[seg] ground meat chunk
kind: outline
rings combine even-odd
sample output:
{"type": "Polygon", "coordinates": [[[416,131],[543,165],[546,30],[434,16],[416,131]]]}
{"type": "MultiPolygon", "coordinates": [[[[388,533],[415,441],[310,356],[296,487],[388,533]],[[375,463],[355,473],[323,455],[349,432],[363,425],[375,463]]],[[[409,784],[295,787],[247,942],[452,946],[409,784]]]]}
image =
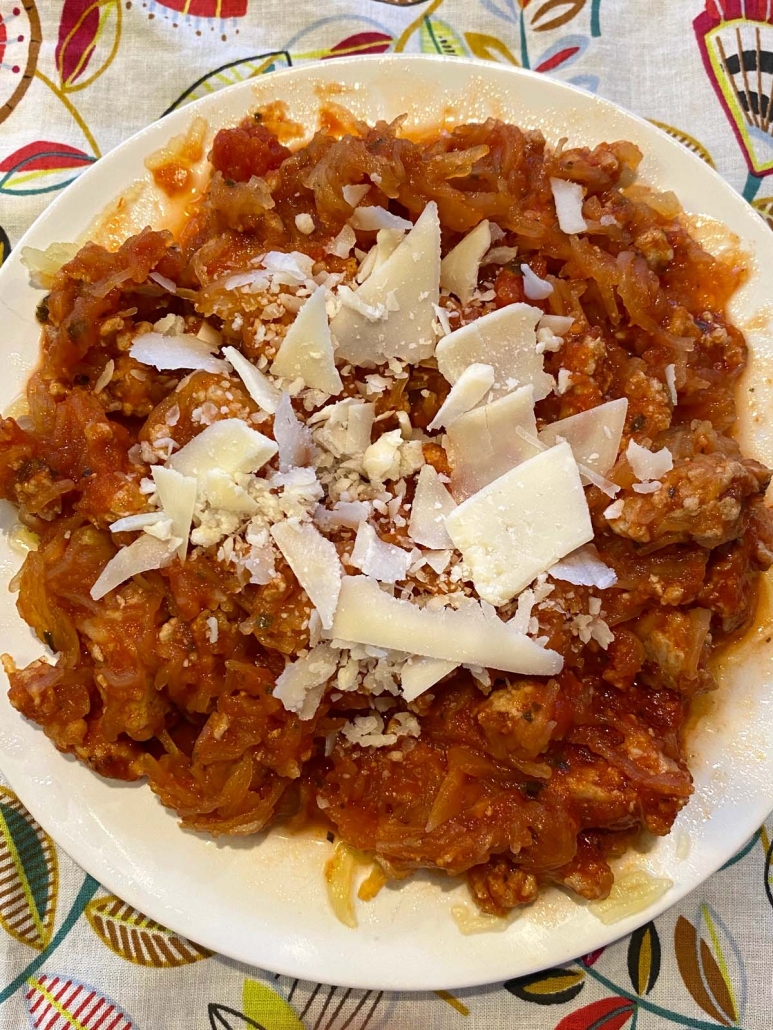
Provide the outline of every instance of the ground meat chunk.
{"type": "Polygon", "coordinates": [[[754,460],[740,460],[716,454],[701,455],[676,463],[673,469],[662,477],[660,488],[655,493],[639,494],[627,490],[622,494],[623,512],[608,522],[614,533],[642,544],[657,544],[661,546],[671,543],[693,541],[704,547],[713,548],[736,538],[742,533],[744,524],[743,500],[765,491],[770,478],[770,472],[754,460]]]}
{"type": "Polygon", "coordinates": [[[502,757],[508,754],[516,754],[523,757],[534,757],[544,750],[548,743],[555,725],[553,717],[554,708],[559,689],[557,681],[551,679],[547,684],[539,680],[519,679],[501,689],[494,691],[480,707],[477,718],[495,756],[502,757]]]}
{"type": "Polygon", "coordinates": [[[483,865],[477,866],[468,871],[467,879],[470,890],[479,907],[485,912],[501,916],[517,906],[527,904],[535,899],[539,891],[539,883],[534,875],[516,867],[504,856],[496,856],[483,865]]]}
{"type": "Polygon", "coordinates": [[[711,640],[709,633],[711,614],[707,609],[698,607],[687,610],[656,610],[647,613],[636,620],[633,628],[644,648],[649,670],[645,667],[644,677],[681,693],[692,695],[714,684],[711,677],[700,665],[705,649],[707,655],[711,640]]]}

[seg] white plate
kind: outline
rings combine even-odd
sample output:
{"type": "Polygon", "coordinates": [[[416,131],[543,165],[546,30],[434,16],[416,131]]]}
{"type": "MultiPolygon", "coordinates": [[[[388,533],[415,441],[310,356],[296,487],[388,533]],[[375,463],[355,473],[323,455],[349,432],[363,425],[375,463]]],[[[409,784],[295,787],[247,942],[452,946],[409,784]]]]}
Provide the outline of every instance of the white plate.
{"type": "MultiPolygon", "coordinates": [[[[280,973],[347,986],[408,990],[470,986],[522,975],[600,947],[649,920],[699,885],[744,843],[773,806],[773,722],[771,657],[762,625],[727,670],[728,683],[690,743],[697,791],[669,837],[623,862],[671,879],[675,885],[656,905],[610,927],[560,890],[547,893],[502,932],[462,937],[449,913],[452,905],[467,904],[466,888],[455,881],[422,875],[359,906],[360,928],[354,932],[335,921],[326,901],[321,869],[331,847],[325,842],[276,836],[223,844],[182,830],[146,787],[105,781],[56,751],[39,729],[21,719],[0,690],[0,765],[16,791],[38,821],[75,860],[112,891],[153,918],[215,951],[280,973]]],[[[160,216],[143,160],[173,136],[186,130],[195,114],[207,118],[211,130],[235,122],[256,105],[282,99],[295,121],[314,126],[321,97],[336,100],[366,119],[391,118],[407,111],[413,124],[484,119],[491,115],[542,130],[551,143],[566,135],[574,145],[621,138],[637,142],[645,154],[640,179],[677,192],[687,210],[722,221],[736,233],[751,256],[751,276],[734,301],[734,317],[747,332],[754,354],[754,394],[744,394],[742,430],[748,449],[773,465],[773,439],[755,412],[773,410],[765,362],[773,359],[772,313],[762,270],[773,267],[773,235],[758,216],[705,163],[651,125],[596,97],[540,76],[496,65],[435,58],[401,56],[340,60],[277,73],[233,87],[180,110],[136,135],[87,171],[37,220],[0,272],[0,323],[3,328],[4,374],[0,383],[0,411],[18,396],[38,350],[38,330],[32,315],[41,294],[31,289],[19,256],[22,244],[40,247],[81,236],[121,190],[133,183],[139,226],[160,216]]],[[[25,662],[40,652],[3,587],[20,560],[0,538],[0,637],[3,648],[25,662]]],[[[727,235],[717,233],[717,245],[727,244],[727,235]]]]}

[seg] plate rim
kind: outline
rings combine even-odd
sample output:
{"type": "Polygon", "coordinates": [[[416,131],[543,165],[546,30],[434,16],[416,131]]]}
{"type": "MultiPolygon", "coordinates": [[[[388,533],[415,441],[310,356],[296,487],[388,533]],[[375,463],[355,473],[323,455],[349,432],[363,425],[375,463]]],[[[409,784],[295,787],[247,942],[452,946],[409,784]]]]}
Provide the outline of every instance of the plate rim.
{"type": "MultiPolygon", "coordinates": [[[[90,177],[121,161],[126,151],[132,151],[146,136],[155,134],[161,126],[191,120],[226,94],[251,93],[253,80],[244,80],[174,110],[138,130],[78,176],[41,213],[19,239],[0,271],[0,295],[11,267],[19,263],[21,250],[46,222],[76,195],[87,188],[90,177]]],[[[717,185],[743,207],[746,216],[767,232],[771,231],[760,214],[739,195],[722,175],[658,126],[620,104],[591,93],[574,84],[547,77],[549,85],[595,105],[635,121],[645,133],[660,136],[661,144],[713,177],[717,185]]],[[[490,72],[545,85],[546,76],[532,70],[494,64],[467,57],[414,54],[341,57],[327,67],[360,66],[366,78],[372,74],[367,67],[412,63],[423,66],[460,64],[484,76],[490,72]]],[[[736,853],[740,844],[723,849],[690,885],[677,885],[645,910],[609,926],[600,923],[595,946],[601,949],[665,912],[701,886],[736,853]]],[[[129,904],[153,918],[157,898],[123,877],[119,869],[95,869],[90,852],[84,855],[75,836],[64,845],[51,833],[56,844],[90,877],[129,904]]],[[[467,978],[421,978],[412,983],[396,982],[387,975],[360,976],[340,981],[340,986],[377,990],[412,992],[445,989],[464,989],[500,982],[503,977],[491,978],[475,974],[467,978]]],[[[170,929],[213,950],[219,955],[263,969],[263,963],[241,951],[235,942],[232,948],[219,937],[214,945],[207,932],[190,931],[196,915],[170,925],[166,912],[158,920],[170,929]]],[[[49,834],[45,805],[37,802],[42,792],[3,769],[5,779],[33,817],[49,834]]],[[[521,977],[578,957],[570,943],[553,949],[549,963],[539,959],[516,974],[521,977]]],[[[294,965],[271,962],[270,971],[315,982],[318,978],[301,957],[294,965]]],[[[320,71],[321,61],[270,72],[270,80],[312,76],[320,71]]],[[[90,776],[96,776],[106,787],[115,788],[116,783],[88,770],[90,776]]],[[[746,836],[750,836],[761,822],[757,818],[746,836]]],[[[770,812],[773,808],[773,789],[768,799],[770,812]]],[[[159,806],[162,802],[148,794],[148,799],[159,806]]],[[[339,983],[326,977],[324,983],[339,983]]],[[[460,947],[471,939],[463,937],[460,947]]],[[[169,128],[169,137],[178,130],[169,128]]],[[[268,941],[265,958],[271,949],[268,941]]],[[[75,763],[73,756],[64,756],[75,763]]]]}

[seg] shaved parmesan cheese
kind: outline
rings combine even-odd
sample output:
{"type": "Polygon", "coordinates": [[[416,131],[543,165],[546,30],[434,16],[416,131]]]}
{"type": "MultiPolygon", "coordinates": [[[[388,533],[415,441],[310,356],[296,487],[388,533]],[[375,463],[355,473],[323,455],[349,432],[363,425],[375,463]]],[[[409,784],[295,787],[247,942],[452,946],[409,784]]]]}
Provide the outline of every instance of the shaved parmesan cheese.
{"type": "Polygon", "coordinates": [[[489,364],[494,368],[496,377],[491,396],[501,396],[519,386],[533,385],[535,401],[545,398],[553,389],[553,378],[543,371],[543,358],[536,351],[536,325],[542,314],[540,309],[521,303],[514,303],[476,319],[441,339],[437,344],[436,355],[440,371],[449,382],[455,383],[467,367],[474,362],[489,364]]]}
{"type": "Polygon", "coordinates": [[[196,337],[208,344],[214,349],[220,347],[222,343],[222,334],[209,323],[203,320],[196,334],[196,337]]]}
{"type": "Polygon", "coordinates": [[[642,494],[647,494],[657,492],[660,488],[662,484],[658,481],[647,481],[643,482],[632,483],[632,487],[633,491],[642,494]]]}
{"type": "Polygon", "coordinates": [[[159,370],[173,370],[182,369],[218,372],[225,370],[226,366],[222,360],[213,356],[213,347],[208,343],[190,334],[168,335],[156,332],[149,332],[136,336],[130,348],[130,355],[138,362],[152,366],[159,370]]]}
{"type": "Polygon", "coordinates": [[[658,480],[673,468],[673,456],[668,448],[663,448],[657,452],[653,452],[637,443],[631,438],[626,451],[626,456],[635,477],[639,480],[658,480]]]}
{"type": "MultiPolygon", "coordinates": [[[[362,283],[378,268],[384,264],[404,238],[404,230],[384,229],[378,232],[376,239],[376,245],[370,249],[363,260],[356,277],[357,283],[362,283]]],[[[346,226],[353,233],[350,227],[346,226]]]]}
{"type": "Polygon", "coordinates": [[[546,328],[557,335],[562,336],[570,330],[574,322],[573,316],[566,316],[547,314],[543,314],[538,323],[538,328],[546,328]]]}
{"type": "Polygon", "coordinates": [[[110,524],[109,529],[113,533],[141,531],[146,528],[153,525],[163,518],[163,513],[159,511],[151,511],[153,512],[140,513],[123,517],[110,524]]]}
{"type": "Polygon", "coordinates": [[[606,589],[617,583],[617,577],[614,571],[602,562],[597,550],[593,544],[588,544],[565,556],[547,570],[549,575],[556,579],[562,580],[577,585],[593,587],[600,589],[606,589]]]}
{"type": "Polygon", "coordinates": [[[238,485],[230,474],[219,469],[211,469],[199,478],[200,489],[202,494],[213,509],[244,515],[254,514],[258,509],[258,504],[247,492],[244,488],[238,485]]]}
{"type": "Polygon", "coordinates": [[[446,488],[440,480],[436,470],[431,464],[424,464],[419,474],[411,511],[408,534],[416,543],[435,549],[447,548],[451,546],[451,541],[445,528],[445,517],[455,509],[456,504],[446,488]]]}
{"type": "Polygon", "coordinates": [[[664,372],[670,399],[673,406],[676,407],[678,403],[678,396],[676,386],[675,365],[672,363],[665,366],[664,372]]]}
{"type": "Polygon", "coordinates": [[[379,206],[368,206],[366,207],[358,207],[349,218],[349,223],[354,229],[364,231],[376,231],[384,229],[392,229],[409,230],[413,228],[413,224],[408,220],[394,214],[379,206]]]}
{"type": "Polygon", "coordinates": [[[487,619],[479,605],[471,604],[457,610],[420,608],[410,602],[394,598],[383,591],[375,581],[364,576],[344,577],[332,630],[334,638],[441,659],[458,664],[468,663],[530,675],[553,675],[562,668],[563,660],[556,652],[544,649],[526,636],[514,633],[496,616],[487,619]]]}
{"type": "Polygon", "coordinates": [[[326,252],[342,258],[347,258],[351,252],[356,243],[356,235],[351,225],[345,224],[338,233],[325,247],[326,252]]]}
{"type": "Polygon", "coordinates": [[[280,399],[281,393],[265,374],[233,347],[229,346],[224,348],[222,352],[241,379],[248,393],[255,403],[264,411],[270,414],[274,414],[280,399]]]}
{"type": "Polygon", "coordinates": [[[452,553],[451,549],[444,549],[442,550],[433,550],[425,551],[423,555],[423,560],[437,575],[441,575],[447,567],[450,561],[452,553]]]}
{"type": "Polygon", "coordinates": [[[344,305],[329,324],[338,344],[338,357],[358,365],[372,366],[394,356],[415,362],[433,355],[435,341],[433,305],[439,301],[440,229],[436,204],[431,201],[406,237],[380,266],[376,268],[355,293],[361,301],[369,306],[382,305],[385,309],[388,295],[393,294],[393,308],[376,327],[372,326],[367,317],[344,305]]]}
{"type": "Polygon", "coordinates": [[[104,368],[94,385],[94,393],[97,394],[101,392],[111,381],[114,373],[115,363],[113,359],[109,359],[106,363],[104,368]]]}
{"type": "Polygon", "coordinates": [[[464,502],[446,518],[446,530],[472,572],[472,578],[479,597],[495,605],[504,604],[562,557],[593,539],[593,531],[578,468],[569,444],[563,443],[531,458],[494,481],[464,502]]]}
{"type": "Polygon", "coordinates": [[[491,232],[488,220],[484,220],[463,238],[446,256],[441,262],[440,283],[442,288],[457,296],[463,304],[468,304],[477,285],[479,270],[482,258],[488,251],[491,245],[491,232]]]}
{"type": "Polygon", "coordinates": [[[311,429],[298,420],[288,393],[282,393],[274,418],[274,436],[279,452],[280,469],[284,471],[290,468],[310,465],[313,460],[315,452],[311,429]]]}
{"type": "Polygon", "coordinates": [[[319,614],[324,629],[331,628],[338,601],[343,572],[334,543],[322,536],[315,526],[310,523],[302,523],[295,519],[289,519],[272,525],[270,532],[279,549],[319,614]]]}
{"type": "Polygon", "coordinates": [[[272,373],[292,381],[300,377],[307,387],[320,390],[331,395],[338,395],[344,387],[335,365],[332,340],[326,310],[326,289],[321,285],[304,304],[283,339],[271,368],[272,373]]]}
{"type": "Polygon", "coordinates": [[[339,651],[322,642],[314,647],[303,657],[289,663],[278,677],[272,693],[282,703],[286,710],[297,713],[302,721],[310,720],[316,712],[328,682],[338,667],[339,651]]]}
{"type": "Polygon", "coordinates": [[[183,475],[197,477],[215,468],[232,474],[254,472],[265,464],[277,451],[277,444],[252,428],[240,419],[223,419],[208,426],[168,460],[167,465],[183,475]]]}
{"type": "Polygon", "coordinates": [[[342,195],[344,200],[353,208],[357,207],[371,188],[369,184],[358,184],[356,185],[347,185],[342,188],[342,195]]]}
{"type": "Polygon", "coordinates": [[[446,399],[427,428],[432,431],[449,424],[479,403],[488,392],[494,383],[495,373],[491,365],[473,363],[466,368],[453,386],[446,399]]]}
{"type": "Polygon", "coordinates": [[[552,445],[560,439],[566,440],[572,448],[576,461],[592,472],[603,476],[616,462],[627,411],[628,402],[625,397],[604,404],[550,424],[543,428],[539,434],[539,439],[543,444],[552,445]]]}
{"type": "Polygon", "coordinates": [[[339,500],[331,510],[318,505],[314,515],[314,520],[321,529],[327,532],[340,528],[357,529],[361,523],[367,520],[372,512],[371,502],[363,501],[344,502],[339,500]]]}
{"type": "Polygon", "coordinates": [[[160,503],[166,516],[172,521],[172,535],[179,538],[178,557],[185,562],[189,537],[197,495],[197,481],[195,477],[184,475],[172,468],[155,465],[151,470],[160,503]]]}
{"type": "Polygon", "coordinates": [[[381,582],[392,583],[405,579],[412,560],[411,553],[395,545],[382,541],[369,523],[362,521],[359,526],[351,556],[351,563],[367,575],[381,582]]]}
{"type": "Polygon", "coordinates": [[[518,247],[500,246],[498,247],[493,247],[484,257],[481,262],[483,266],[491,264],[508,264],[514,261],[518,255],[518,247]]]}
{"type": "Polygon", "coordinates": [[[544,300],[554,292],[554,288],[552,284],[541,278],[534,272],[528,264],[522,263],[520,267],[523,277],[524,295],[531,300],[544,300]]]}
{"type": "Polygon", "coordinates": [[[282,281],[288,285],[299,284],[305,284],[313,275],[314,260],[309,256],[298,251],[289,252],[271,251],[264,256],[263,261],[264,268],[274,276],[275,281],[282,281]]]}
{"type": "Polygon", "coordinates": [[[484,406],[468,412],[457,419],[448,428],[444,445],[452,468],[451,479],[451,492],[457,501],[464,500],[517,465],[539,453],[532,387],[526,386],[484,406]]]}
{"type": "Polygon", "coordinates": [[[363,454],[370,445],[372,429],[375,416],[375,404],[368,402],[353,401],[347,409],[346,434],[344,448],[346,453],[352,455],[363,454]]]}
{"type": "Polygon", "coordinates": [[[617,520],[623,514],[624,508],[624,502],[621,498],[620,500],[615,501],[606,508],[603,513],[604,517],[609,521],[617,520]]]}
{"type": "Polygon", "coordinates": [[[144,533],[128,546],[120,549],[104,568],[89,592],[94,600],[99,600],[119,585],[136,575],[164,567],[171,562],[180,543],[179,539],[174,537],[167,541],[163,541],[144,533]]]}
{"type": "Polygon", "coordinates": [[[574,234],[587,230],[587,224],[582,213],[582,207],[584,196],[582,185],[573,182],[557,178],[550,178],[550,184],[554,199],[559,226],[562,232],[569,234],[574,234]]]}
{"type": "Polygon", "coordinates": [[[425,657],[412,657],[403,666],[401,672],[401,692],[404,699],[410,703],[458,667],[458,663],[441,659],[425,657]]]}

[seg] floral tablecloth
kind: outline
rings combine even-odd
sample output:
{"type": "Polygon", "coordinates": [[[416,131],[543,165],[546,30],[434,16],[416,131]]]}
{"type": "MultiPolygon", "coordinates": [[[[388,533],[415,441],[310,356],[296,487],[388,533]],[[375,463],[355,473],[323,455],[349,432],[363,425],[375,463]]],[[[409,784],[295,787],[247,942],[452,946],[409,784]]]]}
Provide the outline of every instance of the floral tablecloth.
{"type": "MultiPolygon", "coordinates": [[[[0,261],[51,199],[91,163],[139,128],[180,105],[245,78],[301,63],[348,55],[406,51],[462,55],[528,67],[603,94],[654,121],[719,170],[764,216],[773,219],[773,18],[773,0],[319,0],[0,0],[0,261]]],[[[0,1030],[21,1030],[28,1025],[49,1030],[244,1030],[331,1030],[521,1028],[528,1030],[649,1030],[735,1026],[753,1030],[773,1029],[773,822],[762,828],[724,869],[676,908],[615,945],[538,975],[474,990],[407,995],[349,990],[292,980],[221,958],[163,928],[109,894],[61,853],[8,789],[0,788],[0,1030]]]]}

